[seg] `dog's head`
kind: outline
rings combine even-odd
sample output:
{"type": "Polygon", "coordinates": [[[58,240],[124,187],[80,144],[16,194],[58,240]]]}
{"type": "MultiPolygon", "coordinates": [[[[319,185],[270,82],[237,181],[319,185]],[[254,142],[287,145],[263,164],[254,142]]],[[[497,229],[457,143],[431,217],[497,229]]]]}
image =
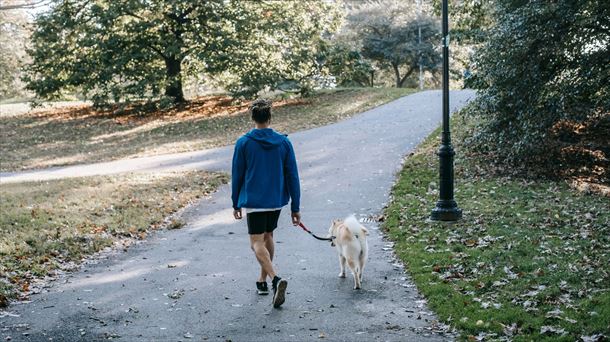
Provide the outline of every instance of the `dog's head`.
{"type": "MultiPolygon", "coordinates": [[[[333,220],[329,228],[329,236],[327,237],[336,237],[337,235],[337,229],[343,222],[343,220],[342,220],[337,219],[333,220]]],[[[331,246],[335,246],[335,244],[334,240],[331,240],[331,246]]]]}

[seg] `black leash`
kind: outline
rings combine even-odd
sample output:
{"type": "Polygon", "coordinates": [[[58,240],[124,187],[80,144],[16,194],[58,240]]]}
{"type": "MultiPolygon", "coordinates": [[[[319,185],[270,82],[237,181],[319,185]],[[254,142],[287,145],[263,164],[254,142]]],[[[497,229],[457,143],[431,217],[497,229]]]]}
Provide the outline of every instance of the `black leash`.
{"type": "Polygon", "coordinates": [[[323,238],[316,235],[306,227],[305,226],[303,223],[299,223],[299,227],[300,227],[305,231],[311,235],[315,238],[319,240],[326,241],[331,241],[336,237],[332,236],[327,238],[323,238]]]}

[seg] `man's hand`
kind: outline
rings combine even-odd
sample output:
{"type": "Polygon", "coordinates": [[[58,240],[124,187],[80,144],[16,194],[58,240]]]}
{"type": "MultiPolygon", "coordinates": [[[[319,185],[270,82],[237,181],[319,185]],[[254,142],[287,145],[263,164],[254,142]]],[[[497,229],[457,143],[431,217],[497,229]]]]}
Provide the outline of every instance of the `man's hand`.
{"type": "Polygon", "coordinates": [[[300,224],[301,220],[301,216],[299,212],[292,212],[291,214],[292,222],[294,226],[298,226],[300,224]]]}
{"type": "Polygon", "coordinates": [[[234,210],[233,213],[234,218],[238,220],[242,219],[242,209],[240,208],[241,209],[234,210]]]}

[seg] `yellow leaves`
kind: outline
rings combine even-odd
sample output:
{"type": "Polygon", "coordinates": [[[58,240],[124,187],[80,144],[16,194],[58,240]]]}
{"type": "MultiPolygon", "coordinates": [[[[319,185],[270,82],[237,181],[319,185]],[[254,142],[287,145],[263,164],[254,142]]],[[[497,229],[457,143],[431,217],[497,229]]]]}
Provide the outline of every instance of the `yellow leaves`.
{"type": "Polygon", "coordinates": [[[107,226],[105,225],[93,225],[92,230],[91,228],[91,233],[95,234],[99,234],[105,232],[107,228],[107,226]]]}

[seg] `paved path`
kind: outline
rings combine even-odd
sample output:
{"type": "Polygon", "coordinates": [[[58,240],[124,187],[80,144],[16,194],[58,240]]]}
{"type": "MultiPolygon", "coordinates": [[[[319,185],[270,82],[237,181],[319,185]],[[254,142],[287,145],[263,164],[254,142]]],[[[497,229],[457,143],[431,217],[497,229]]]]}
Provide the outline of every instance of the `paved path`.
{"type": "MultiPolygon", "coordinates": [[[[48,293],[33,296],[31,303],[10,306],[11,315],[0,318],[0,339],[10,335],[13,341],[41,341],[52,337],[54,341],[94,341],[114,337],[122,341],[199,341],[207,339],[217,341],[309,341],[322,339],[332,341],[428,341],[449,340],[451,336],[435,333],[434,316],[426,307],[400,264],[394,261],[390,246],[374,223],[367,223],[372,232],[369,238],[370,258],[364,275],[363,290],[352,291],[352,279],[337,279],[338,263],[335,251],[326,243],[317,241],[289,224],[289,215],[283,213],[276,235],[276,264],[280,275],[289,280],[287,300],[281,309],[271,309],[270,297],[257,296],[253,283],[258,274],[257,264],[249,248],[244,222],[232,220],[228,186],[224,186],[211,197],[187,209],[183,216],[188,223],[181,231],[160,231],[145,242],[102,260],[88,264],[78,272],[54,284],[48,293]]],[[[389,192],[402,158],[439,124],[441,94],[437,91],[428,91],[402,98],[339,123],[290,135],[297,154],[302,181],[302,220],[312,229],[323,234],[332,220],[353,213],[362,218],[379,213],[388,199],[389,192]]],[[[157,162],[147,165],[144,170],[181,166],[228,170],[231,148],[190,154],[187,159],[157,162]],[[205,154],[213,159],[206,162],[205,154]]],[[[451,93],[452,108],[461,107],[474,93],[461,91],[451,93]]]]}

